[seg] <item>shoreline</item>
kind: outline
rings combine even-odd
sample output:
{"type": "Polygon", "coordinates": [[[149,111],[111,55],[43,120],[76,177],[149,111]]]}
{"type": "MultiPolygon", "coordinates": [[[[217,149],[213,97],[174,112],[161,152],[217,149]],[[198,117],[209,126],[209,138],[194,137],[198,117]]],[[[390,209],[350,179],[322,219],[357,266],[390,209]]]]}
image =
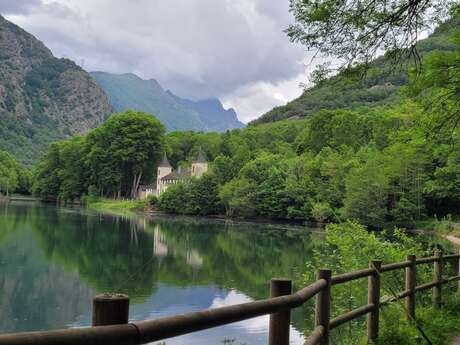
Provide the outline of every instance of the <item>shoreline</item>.
{"type": "Polygon", "coordinates": [[[156,218],[183,220],[193,220],[199,222],[216,222],[234,225],[260,225],[273,226],[281,228],[286,227],[293,229],[303,230],[307,228],[311,231],[316,230],[320,232],[324,231],[325,224],[298,220],[274,220],[262,218],[233,218],[222,215],[209,215],[205,216],[197,215],[191,215],[173,214],[148,208],[136,207],[122,207],[116,206],[118,202],[131,201],[133,200],[113,200],[113,203],[109,202],[99,201],[92,203],[85,204],[74,202],[61,203],[54,201],[31,197],[23,197],[19,196],[10,200],[10,202],[20,202],[41,203],[59,207],[74,209],[82,209],[110,214],[116,216],[143,216],[151,219],[156,218]]]}
{"type": "MultiPolygon", "coordinates": [[[[126,207],[110,207],[121,202],[136,202],[136,200],[100,200],[86,205],[79,203],[72,202],[58,205],[62,207],[79,208],[102,212],[106,212],[113,215],[125,216],[129,214],[151,218],[157,218],[181,220],[207,221],[220,222],[233,225],[262,225],[303,229],[307,228],[310,230],[324,231],[326,224],[299,220],[276,220],[260,218],[237,218],[227,217],[223,215],[206,215],[208,216],[174,214],[168,213],[150,208],[134,207],[130,208],[126,207]]],[[[446,240],[455,246],[460,248],[460,238],[450,234],[441,234],[437,231],[424,229],[407,229],[406,231],[414,233],[422,233],[435,235],[446,240]]],[[[10,202],[37,202],[50,203],[50,200],[44,200],[31,196],[14,195],[6,199],[10,202]]]]}
{"type": "Polygon", "coordinates": [[[324,229],[324,224],[316,223],[307,221],[299,220],[277,220],[261,218],[243,218],[229,217],[222,215],[209,215],[205,216],[195,215],[175,214],[167,213],[162,211],[152,210],[135,212],[140,213],[150,217],[154,217],[157,216],[165,218],[184,218],[221,221],[224,222],[239,224],[252,224],[267,225],[267,224],[283,226],[300,227],[305,227],[313,228],[324,229]]]}
{"type": "Polygon", "coordinates": [[[124,214],[129,213],[146,216],[151,218],[156,217],[183,219],[189,219],[213,221],[217,221],[236,224],[257,224],[261,225],[268,224],[282,226],[287,226],[299,228],[306,228],[304,227],[323,229],[325,224],[305,220],[279,219],[269,219],[261,217],[247,218],[228,217],[224,215],[198,215],[176,214],[164,212],[151,207],[145,200],[127,200],[104,199],[91,202],[89,202],[81,207],[98,211],[124,214]]]}

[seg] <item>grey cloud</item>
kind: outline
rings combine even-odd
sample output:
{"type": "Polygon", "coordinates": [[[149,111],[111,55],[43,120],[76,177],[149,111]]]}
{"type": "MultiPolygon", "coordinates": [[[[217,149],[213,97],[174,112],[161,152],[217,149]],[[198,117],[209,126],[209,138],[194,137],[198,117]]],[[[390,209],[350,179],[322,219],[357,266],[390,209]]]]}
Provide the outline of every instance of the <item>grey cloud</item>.
{"type": "Polygon", "coordinates": [[[35,9],[41,6],[42,4],[41,0],[0,0],[0,14],[7,15],[29,14],[31,12],[35,9]]]}
{"type": "MultiPolygon", "coordinates": [[[[144,78],[155,78],[164,86],[173,90],[179,95],[194,98],[203,98],[213,96],[224,97],[245,86],[260,82],[274,84],[294,78],[304,71],[303,60],[306,54],[303,48],[291,44],[283,31],[291,19],[288,10],[290,0],[138,0],[134,1],[114,0],[85,0],[73,1],[57,0],[13,18],[17,23],[41,39],[56,55],[68,57],[83,65],[88,70],[100,70],[117,73],[133,72],[144,78]]],[[[10,3],[4,0],[0,0],[0,12],[2,3],[10,3]]]]}

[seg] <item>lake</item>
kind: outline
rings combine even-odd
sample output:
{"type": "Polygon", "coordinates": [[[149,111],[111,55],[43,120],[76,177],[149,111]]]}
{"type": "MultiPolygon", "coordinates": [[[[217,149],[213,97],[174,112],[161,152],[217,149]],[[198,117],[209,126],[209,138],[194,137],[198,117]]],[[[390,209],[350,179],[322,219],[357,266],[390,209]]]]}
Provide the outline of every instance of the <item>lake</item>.
{"type": "MultiPolygon", "coordinates": [[[[45,330],[91,325],[91,297],[100,292],[125,292],[131,297],[130,320],[150,319],[251,301],[268,297],[270,278],[275,277],[286,277],[294,279],[302,272],[311,254],[314,242],[320,240],[321,235],[306,228],[295,228],[271,225],[235,224],[219,221],[179,218],[156,218],[139,215],[117,216],[84,209],[69,209],[40,204],[14,202],[0,205],[0,333],[45,330]]],[[[267,343],[268,316],[166,340],[166,344],[215,344],[254,345],[267,343]]],[[[291,344],[303,344],[303,333],[311,324],[313,318],[311,305],[294,310],[291,328],[291,344]]]]}

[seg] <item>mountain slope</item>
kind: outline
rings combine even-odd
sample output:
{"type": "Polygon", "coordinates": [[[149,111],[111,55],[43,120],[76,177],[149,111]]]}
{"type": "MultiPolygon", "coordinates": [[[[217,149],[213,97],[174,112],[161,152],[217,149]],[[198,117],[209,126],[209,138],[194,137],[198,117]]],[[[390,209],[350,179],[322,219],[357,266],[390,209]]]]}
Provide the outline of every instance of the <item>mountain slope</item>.
{"type": "Polygon", "coordinates": [[[157,117],[169,130],[176,130],[189,129],[198,131],[205,130],[205,126],[196,112],[185,109],[181,106],[167,93],[162,88],[156,80],[152,79],[148,80],[144,80],[132,73],[117,75],[104,72],[91,72],[91,75],[98,84],[105,90],[114,109],[119,112],[125,111],[129,109],[143,111],[150,113],[157,117]]]}
{"type": "MultiPolygon", "coordinates": [[[[343,73],[325,80],[318,85],[308,89],[298,98],[282,106],[273,109],[251,123],[256,124],[289,119],[306,117],[322,109],[335,109],[342,108],[355,109],[363,107],[382,105],[393,102],[398,99],[400,87],[408,83],[408,64],[396,64],[391,60],[381,56],[372,62],[364,78],[343,73]]],[[[459,49],[449,39],[450,34],[457,29],[460,23],[458,20],[453,19],[437,27],[433,34],[418,43],[418,50],[421,55],[437,50],[448,50],[459,49]]]]}
{"type": "Polygon", "coordinates": [[[0,16],[0,149],[6,150],[12,153],[23,163],[32,164],[46,148],[50,142],[76,134],[82,134],[102,123],[111,114],[112,109],[104,92],[92,79],[87,73],[70,60],[55,58],[46,46],[30,34],[0,16]]]}
{"type": "Polygon", "coordinates": [[[177,102],[187,108],[195,111],[200,115],[200,119],[205,123],[209,130],[220,131],[220,132],[235,128],[242,128],[246,125],[238,120],[237,114],[233,108],[227,109],[224,108],[220,100],[216,98],[205,99],[205,100],[194,101],[178,97],[168,90],[167,93],[171,95],[177,102]]]}
{"type": "Polygon", "coordinates": [[[153,114],[166,126],[169,131],[180,130],[211,131],[223,131],[233,128],[240,128],[245,125],[238,121],[236,114],[233,109],[225,110],[219,100],[215,99],[196,102],[181,98],[175,95],[170,91],[165,91],[155,79],[144,80],[132,73],[118,75],[104,72],[92,72],[91,75],[94,79],[106,92],[112,105],[116,111],[124,111],[128,109],[139,110],[153,114]]]}

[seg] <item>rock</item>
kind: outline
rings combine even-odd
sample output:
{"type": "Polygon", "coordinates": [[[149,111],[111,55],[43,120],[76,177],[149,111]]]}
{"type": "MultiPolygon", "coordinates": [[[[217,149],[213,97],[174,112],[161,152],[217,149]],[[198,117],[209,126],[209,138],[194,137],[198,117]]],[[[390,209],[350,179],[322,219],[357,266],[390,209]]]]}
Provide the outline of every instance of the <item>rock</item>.
{"type": "Polygon", "coordinates": [[[70,60],[56,58],[46,46],[32,35],[0,16],[0,148],[11,152],[24,162],[32,163],[44,150],[51,141],[68,137],[75,134],[84,134],[89,130],[100,125],[113,111],[104,92],[85,71],[70,60]],[[27,152],[33,152],[33,157],[26,157],[27,152]]]}

